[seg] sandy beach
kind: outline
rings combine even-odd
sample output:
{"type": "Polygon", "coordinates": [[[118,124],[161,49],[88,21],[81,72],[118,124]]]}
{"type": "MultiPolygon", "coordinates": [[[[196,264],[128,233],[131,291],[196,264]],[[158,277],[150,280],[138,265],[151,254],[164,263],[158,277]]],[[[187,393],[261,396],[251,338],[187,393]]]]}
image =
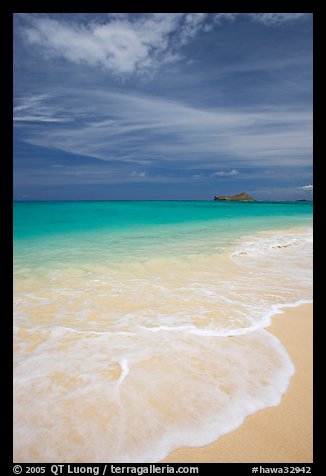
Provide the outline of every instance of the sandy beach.
{"type": "Polygon", "coordinates": [[[218,206],[213,202],[174,201],[97,202],[15,203],[14,310],[14,463],[72,462],[87,463],[106,461],[125,463],[171,461],[179,462],[257,461],[311,462],[310,381],[307,372],[311,367],[310,329],[312,306],[291,307],[269,319],[283,304],[312,301],[312,204],[259,202],[255,204],[231,203],[218,206]]]}
{"type": "Polygon", "coordinates": [[[245,419],[244,423],[235,431],[226,435],[210,445],[198,448],[183,448],[175,451],[162,461],[167,463],[198,462],[250,462],[309,463],[313,461],[312,438],[312,311],[312,304],[305,304],[298,307],[283,308],[283,313],[273,316],[272,323],[268,330],[280,339],[288,351],[296,368],[295,374],[292,378],[287,392],[278,406],[265,409],[254,414],[245,419]]]}

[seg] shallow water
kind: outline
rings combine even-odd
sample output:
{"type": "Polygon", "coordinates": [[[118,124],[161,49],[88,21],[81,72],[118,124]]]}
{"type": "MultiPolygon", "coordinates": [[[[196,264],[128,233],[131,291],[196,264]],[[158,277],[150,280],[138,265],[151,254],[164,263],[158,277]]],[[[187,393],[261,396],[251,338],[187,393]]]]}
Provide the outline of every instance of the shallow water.
{"type": "Polygon", "coordinates": [[[306,203],[129,202],[15,203],[14,294],[14,461],[38,462],[156,462],[178,447],[204,445],[238,427],[246,416],[264,407],[278,404],[294,371],[293,364],[281,343],[264,329],[270,323],[270,317],[284,305],[312,301],[312,206],[306,203]]]}

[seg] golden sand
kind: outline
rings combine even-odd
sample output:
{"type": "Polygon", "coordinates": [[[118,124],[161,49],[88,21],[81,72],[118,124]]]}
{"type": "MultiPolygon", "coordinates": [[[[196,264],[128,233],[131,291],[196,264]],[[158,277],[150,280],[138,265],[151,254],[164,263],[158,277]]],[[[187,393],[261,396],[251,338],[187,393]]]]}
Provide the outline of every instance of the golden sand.
{"type": "Polygon", "coordinates": [[[291,381],[287,392],[278,406],[265,409],[245,419],[244,423],[235,431],[224,436],[210,445],[198,448],[184,448],[176,450],[162,461],[167,463],[200,462],[250,462],[265,463],[269,462],[284,463],[309,463],[313,462],[312,449],[312,330],[312,304],[304,304],[299,307],[291,308],[285,308],[282,314],[274,316],[272,324],[268,330],[280,339],[287,349],[296,367],[296,372],[291,381]]]}

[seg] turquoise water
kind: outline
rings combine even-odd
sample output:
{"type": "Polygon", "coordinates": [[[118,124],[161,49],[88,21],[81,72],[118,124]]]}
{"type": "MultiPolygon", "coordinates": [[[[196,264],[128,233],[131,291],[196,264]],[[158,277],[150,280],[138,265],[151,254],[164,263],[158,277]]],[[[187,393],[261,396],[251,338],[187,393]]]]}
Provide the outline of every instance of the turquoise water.
{"type": "Polygon", "coordinates": [[[106,201],[104,202],[19,202],[14,204],[14,230],[15,258],[22,256],[27,262],[29,253],[35,267],[38,262],[60,260],[60,255],[64,254],[64,261],[76,259],[80,260],[81,256],[76,249],[80,250],[83,260],[98,260],[101,253],[115,260],[147,253],[185,253],[191,240],[196,240],[200,252],[204,252],[208,238],[215,240],[216,246],[228,244],[246,233],[308,224],[312,224],[312,202],[278,202],[232,203],[187,201],[106,201]]]}
{"type": "Polygon", "coordinates": [[[272,226],[301,223],[311,219],[312,211],[312,202],[256,202],[252,203],[238,202],[167,201],[104,201],[102,202],[15,202],[14,207],[14,237],[18,239],[78,233],[88,233],[94,231],[105,231],[111,234],[131,229],[150,228],[156,225],[197,225],[218,222],[223,227],[229,222],[236,222],[245,228],[245,221],[250,220],[249,226],[263,227],[267,224],[272,226]]]}
{"type": "Polygon", "coordinates": [[[271,317],[283,307],[312,301],[312,202],[268,202],[240,203],[179,201],[115,202],[17,202],[14,206],[14,462],[157,462],[178,447],[206,445],[238,427],[246,416],[266,407],[279,404],[295,368],[283,344],[267,331],[271,317]]]}

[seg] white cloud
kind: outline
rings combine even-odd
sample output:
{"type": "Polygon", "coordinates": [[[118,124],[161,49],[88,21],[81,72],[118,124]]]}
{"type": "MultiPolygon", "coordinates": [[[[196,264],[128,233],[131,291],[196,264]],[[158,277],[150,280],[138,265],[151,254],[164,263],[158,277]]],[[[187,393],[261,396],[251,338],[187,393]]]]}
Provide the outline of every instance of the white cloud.
{"type": "Polygon", "coordinates": [[[295,21],[307,15],[307,13],[252,13],[250,15],[253,21],[261,23],[267,25],[274,25],[276,26],[280,24],[292,21],[295,21]]]}
{"type": "Polygon", "coordinates": [[[31,17],[29,25],[22,30],[28,44],[39,47],[44,55],[48,57],[62,57],[74,63],[83,63],[92,66],[100,66],[118,75],[124,75],[139,72],[158,67],[161,62],[165,63],[175,61],[181,57],[172,48],[185,44],[196,35],[203,24],[205,14],[196,13],[192,14],[156,14],[140,15],[132,20],[126,15],[110,15],[107,23],[89,22],[88,24],[73,22],[62,21],[44,16],[31,17]],[[174,36],[174,46],[171,41],[171,35],[174,36]]]}
{"type": "Polygon", "coordinates": [[[76,63],[86,63],[92,66],[99,65],[119,73],[129,73],[133,71],[138,62],[145,59],[148,54],[146,45],[141,42],[136,32],[126,22],[116,21],[105,24],[92,24],[87,27],[81,24],[72,24],[56,21],[58,20],[47,18],[39,18],[33,20],[33,25],[25,30],[25,35],[28,42],[41,47],[45,55],[62,57],[76,63]]]}
{"type": "Polygon", "coordinates": [[[226,21],[233,22],[239,17],[245,18],[249,19],[254,22],[263,24],[267,26],[277,26],[281,24],[298,20],[303,18],[310,14],[306,13],[215,13],[214,16],[214,23],[220,24],[226,21]]]}
{"type": "Polygon", "coordinates": [[[218,171],[214,173],[211,174],[210,177],[220,176],[218,177],[225,176],[234,176],[239,174],[240,173],[236,170],[234,169],[228,172],[222,171],[218,171]]]}
{"type": "Polygon", "coordinates": [[[246,18],[254,22],[263,24],[267,26],[277,26],[281,24],[298,20],[303,18],[310,14],[304,13],[215,13],[214,16],[214,23],[220,24],[226,21],[233,22],[239,17],[246,18]]]}
{"type": "Polygon", "coordinates": [[[216,13],[214,16],[214,22],[218,24],[219,24],[226,20],[227,21],[233,22],[236,18],[239,13],[216,13]]]}
{"type": "Polygon", "coordinates": [[[186,44],[191,38],[195,37],[200,30],[204,28],[204,23],[208,14],[206,13],[187,13],[184,18],[184,22],[180,29],[179,36],[180,40],[182,44],[186,44]]]}
{"type": "Polygon", "coordinates": [[[72,62],[92,66],[99,66],[119,76],[123,76],[138,73],[142,74],[156,71],[161,64],[177,61],[182,57],[177,50],[191,41],[200,32],[210,32],[214,26],[226,21],[232,22],[239,16],[245,16],[253,21],[269,25],[276,25],[301,18],[306,13],[254,13],[250,14],[232,13],[182,13],[118,14],[103,15],[92,20],[85,20],[81,22],[78,16],[72,16],[73,20],[62,19],[57,14],[55,17],[44,14],[34,15],[21,15],[26,24],[21,30],[28,45],[37,46],[46,58],[60,57],[72,62]]]}
{"type": "Polygon", "coordinates": [[[298,187],[301,189],[305,191],[312,192],[313,192],[313,185],[304,185],[306,186],[298,187]]]}
{"type": "Polygon", "coordinates": [[[138,178],[143,178],[147,176],[147,173],[144,171],[139,172],[135,171],[132,171],[130,174],[131,177],[138,178]]]}

